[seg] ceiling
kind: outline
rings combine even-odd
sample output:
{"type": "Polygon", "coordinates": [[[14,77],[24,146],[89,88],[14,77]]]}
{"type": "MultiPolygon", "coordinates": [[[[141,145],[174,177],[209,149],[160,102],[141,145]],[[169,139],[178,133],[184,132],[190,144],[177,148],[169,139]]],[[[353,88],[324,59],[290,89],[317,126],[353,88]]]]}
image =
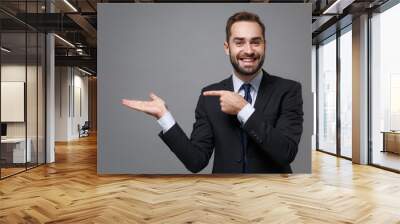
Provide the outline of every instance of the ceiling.
{"type": "MultiPolygon", "coordinates": [[[[256,2],[281,3],[311,3],[313,11],[312,23],[313,41],[317,40],[325,35],[329,35],[329,28],[334,26],[337,21],[347,16],[348,17],[383,4],[386,0],[339,0],[337,5],[334,0],[250,0],[246,1],[242,0],[196,0],[192,1],[170,0],[47,0],[48,5],[46,10],[46,0],[33,1],[7,0],[1,0],[0,5],[0,21],[1,29],[4,34],[2,36],[2,43],[8,42],[8,47],[23,50],[17,46],[24,46],[25,40],[26,39],[22,38],[26,28],[31,31],[48,32],[55,32],[60,38],[55,38],[56,50],[56,65],[82,66],[92,71],[96,72],[96,65],[97,19],[97,3],[141,3],[154,2],[158,3],[183,2],[256,2]],[[71,43],[74,47],[62,40],[61,38],[71,43]],[[51,8],[52,13],[49,13],[51,8]]],[[[29,43],[27,50],[29,52],[36,47],[34,43],[29,43]]]]}

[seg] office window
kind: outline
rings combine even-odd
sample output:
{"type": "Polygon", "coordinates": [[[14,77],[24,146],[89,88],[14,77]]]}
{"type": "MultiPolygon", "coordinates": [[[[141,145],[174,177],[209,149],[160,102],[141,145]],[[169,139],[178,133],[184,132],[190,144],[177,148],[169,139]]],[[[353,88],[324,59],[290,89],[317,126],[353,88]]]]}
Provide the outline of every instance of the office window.
{"type": "Polygon", "coordinates": [[[342,31],[340,38],[340,150],[341,156],[344,156],[350,158],[352,157],[352,38],[351,25],[342,31]]]}
{"type": "Polygon", "coordinates": [[[371,19],[371,70],[371,108],[370,115],[371,117],[372,163],[378,165],[393,169],[400,170],[400,82],[400,65],[399,61],[400,43],[400,31],[398,27],[400,19],[400,3],[381,13],[375,14],[371,19]]]}
{"type": "Polygon", "coordinates": [[[336,36],[333,36],[326,41],[320,44],[318,50],[318,91],[318,136],[318,149],[332,153],[336,153],[336,90],[336,36]]]}

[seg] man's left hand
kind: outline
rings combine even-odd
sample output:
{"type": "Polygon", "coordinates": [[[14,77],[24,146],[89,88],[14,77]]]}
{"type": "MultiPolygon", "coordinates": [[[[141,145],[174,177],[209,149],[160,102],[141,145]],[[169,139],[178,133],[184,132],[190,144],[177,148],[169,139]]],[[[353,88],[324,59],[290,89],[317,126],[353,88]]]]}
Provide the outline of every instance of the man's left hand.
{"type": "Polygon", "coordinates": [[[218,90],[216,91],[207,91],[203,92],[204,97],[205,96],[218,96],[220,101],[221,111],[227,114],[233,115],[237,115],[240,110],[248,103],[242,96],[237,93],[230,91],[222,90],[218,90]]]}

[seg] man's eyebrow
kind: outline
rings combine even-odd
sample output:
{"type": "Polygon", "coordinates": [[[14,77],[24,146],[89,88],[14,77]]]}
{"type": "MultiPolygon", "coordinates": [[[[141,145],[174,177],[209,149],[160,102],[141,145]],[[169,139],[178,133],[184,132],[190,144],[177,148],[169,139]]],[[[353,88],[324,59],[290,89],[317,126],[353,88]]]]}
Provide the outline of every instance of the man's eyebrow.
{"type": "MultiPolygon", "coordinates": [[[[235,37],[234,36],[233,41],[239,41],[244,40],[247,38],[241,37],[235,37]]],[[[251,38],[250,41],[260,40],[264,40],[263,39],[262,37],[253,37],[255,38],[251,38]]]]}
{"type": "Polygon", "coordinates": [[[263,40],[263,38],[261,37],[256,37],[251,39],[252,41],[257,40],[263,40]]]}
{"type": "Polygon", "coordinates": [[[236,40],[244,40],[245,38],[236,37],[232,39],[235,41],[236,40]]]}

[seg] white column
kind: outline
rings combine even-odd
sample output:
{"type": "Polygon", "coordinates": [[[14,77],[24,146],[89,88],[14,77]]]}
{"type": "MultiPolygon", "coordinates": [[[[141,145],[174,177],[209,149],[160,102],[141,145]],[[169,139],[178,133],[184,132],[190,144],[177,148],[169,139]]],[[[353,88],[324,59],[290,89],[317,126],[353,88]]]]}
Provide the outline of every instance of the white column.
{"type": "MultiPolygon", "coordinates": [[[[46,69],[46,163],[51,163],[55,162],[55,146],[54,142],[55,126],[55,49],[54,34],[50,33],[46,35],[46,60],[47,64],[46,69]]],[[[46,1],[46,6],[49,10],[46,11],[50,12],[54,11],[54,7],[51,1],[46,1]]]]}
{"type": "Polygon", "coordinates": [[[361,15],[361,16],[353,20],[352,29],[352,64],[353,62],[352,71],[353,75],[352,80],[352,92],[353,96],[352,107],[352,162],[360,164],[368,164],[368,75],[368,25],[368,15],[361,15]]]}

